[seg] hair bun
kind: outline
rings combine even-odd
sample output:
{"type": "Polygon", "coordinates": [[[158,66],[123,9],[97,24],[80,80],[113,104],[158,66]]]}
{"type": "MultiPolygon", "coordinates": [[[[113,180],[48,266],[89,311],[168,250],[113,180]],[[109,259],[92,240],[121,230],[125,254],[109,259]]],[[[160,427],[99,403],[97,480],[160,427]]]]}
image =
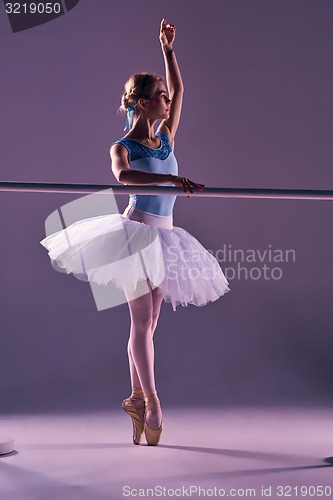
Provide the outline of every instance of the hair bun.
{"type": "Polygon", "coordinates": [[[140,98],[149,99],[153,96],[159,82],[163,81],[162,77],[156,74],[149,74],[144,72],[142,73],[133,74],[128,80],[125,85],[125,88],[121,98],[121,107],[119,108],[125,111],[129,108],[133,108],[140,98]]]}

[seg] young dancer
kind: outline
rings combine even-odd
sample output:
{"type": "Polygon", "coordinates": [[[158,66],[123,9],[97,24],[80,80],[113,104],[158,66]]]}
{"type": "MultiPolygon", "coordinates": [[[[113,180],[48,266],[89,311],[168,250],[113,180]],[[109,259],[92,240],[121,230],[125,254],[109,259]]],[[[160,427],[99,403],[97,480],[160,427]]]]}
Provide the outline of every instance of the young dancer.
{"type": "MultiPolygon", "coordinates": [[[[128,303],[131,321],[130,335],[127,347],[132,391],[131,396],[123,401],[122,408],[131,416],[133,427],[133,443],[140,444],[143,432],[148,445],[158,445],[162,431],[162,410],[155,383],[154,368],[154,347],[153,338],[159,317],[162,300],[171,303],[175,312],[177,305],[186,306],[190,304],[201,306],[216,300],[230,290],[228,283],[216,259],[190,234],[184,229],[173,225],[173,208],[177,196],[130,194],[128,206],[120,217],[127,236],[127,248],[144,248],[144,262],[141,266],[136,259],[119,260],[119,241],[115,240],[119,226],[119,215],[113,214],[78,221],[64,230],[49,236],[40,242],[48,250],[51,260],[79,279],[107,285],[111,281],[124,291],[128,303]],[[81,259],[83,252],[86,266],[82,269],[81,259]],[[68,248],[68,239],[76,244],[68,248]]],[[[175,138],[181,114],[184,87],[173,47],[176,29],[163,18],[160,28],[160,41],[166,70],[166,86],[162,77],[155,74],[139,73],[132,75],[126,83],[120,106],[126,112],[126,135],[111,146],[110,152],[113,173],[118,182],[130,185],[168,185],[180,187],[186,192],[204,188],[204,184],[199,184],[178,175],[178,165],[173,151],[175,138]],[[155,125],[158,120],[162,121],[155,132],[155,125]]]]}

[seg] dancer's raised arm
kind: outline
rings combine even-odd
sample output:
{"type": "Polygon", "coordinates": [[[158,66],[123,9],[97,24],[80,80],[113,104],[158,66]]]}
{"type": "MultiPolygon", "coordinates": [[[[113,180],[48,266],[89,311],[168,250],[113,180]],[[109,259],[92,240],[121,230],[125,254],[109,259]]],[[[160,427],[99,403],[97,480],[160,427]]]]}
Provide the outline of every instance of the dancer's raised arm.
{"type": "Polygon", "coordinates": [[[182,107],[184,87],[180,71],[175,54],[173,50],[173,41],[174,43],[176,29],[174,25],[166,24],[166,18],[162,18],[159,37],[164,58],[166,75],[166,81],[170,99],[171,99],[170,114],[168,118],[163,120],[157,129],[165,133],[169,136],[173,148],[174,146],[174,139],[180,119],[182,107]]]}

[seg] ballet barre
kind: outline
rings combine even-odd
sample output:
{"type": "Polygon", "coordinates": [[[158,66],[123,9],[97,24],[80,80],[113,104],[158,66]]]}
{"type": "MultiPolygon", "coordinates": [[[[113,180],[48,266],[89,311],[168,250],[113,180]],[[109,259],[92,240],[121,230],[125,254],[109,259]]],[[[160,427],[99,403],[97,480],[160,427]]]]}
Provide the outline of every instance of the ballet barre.
{"type": "Polygon", "coordinates": [[[199,197],[245,198],[264,199],[297,199],[320,200],[333,200],[333,190],[312,190],[290,189],[273,189],[251,188],[224,188],[206,187],[201,190],[193,189],[193,193],[185,192],[179,187],[148,185],[144,186],[132,185],[109,185],[56,183],[28,182],[21,182],[1,181],[0,186],[0,192],[33,192],[44,193],[48,192],[53,193],[85,193],[108,194],[108,190],[112,189],[113,193],[117,195],[134,194],[168,195],[199,197]]]}

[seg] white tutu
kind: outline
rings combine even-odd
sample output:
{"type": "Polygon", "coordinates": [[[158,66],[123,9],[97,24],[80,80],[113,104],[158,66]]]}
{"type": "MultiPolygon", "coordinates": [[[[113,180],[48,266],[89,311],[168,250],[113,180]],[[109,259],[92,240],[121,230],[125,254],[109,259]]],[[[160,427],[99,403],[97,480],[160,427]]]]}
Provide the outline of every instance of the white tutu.
{"type": "Polygon", "coordinates": [[[228,283],[215,257],[203,247],[199,241],[184,229],[172,225],[167,228],[165,222],[172,220],[172,216],[157,216],[131,208],[132,219],[120,214],[109,214],[76,221],[66,228],[50,235],[39,242],[47,249],[50,260],[79,280],[94,282],[100,285],[107,285],[111,282],[129,297],[135,297],[139,289],[139,284],[148,279],[152,288],[157,288],[157,292],[163,294],[165,302],[171,303],[175,312],[177,305],[186,306],[190,304],[197,306],[203,306],[216,300],[230,290],[228,283]],[[149,223],[132,220],[141,213],[147,215],[149,223]],[[159,222],[150,224],[151,220],[159,222]]]}

